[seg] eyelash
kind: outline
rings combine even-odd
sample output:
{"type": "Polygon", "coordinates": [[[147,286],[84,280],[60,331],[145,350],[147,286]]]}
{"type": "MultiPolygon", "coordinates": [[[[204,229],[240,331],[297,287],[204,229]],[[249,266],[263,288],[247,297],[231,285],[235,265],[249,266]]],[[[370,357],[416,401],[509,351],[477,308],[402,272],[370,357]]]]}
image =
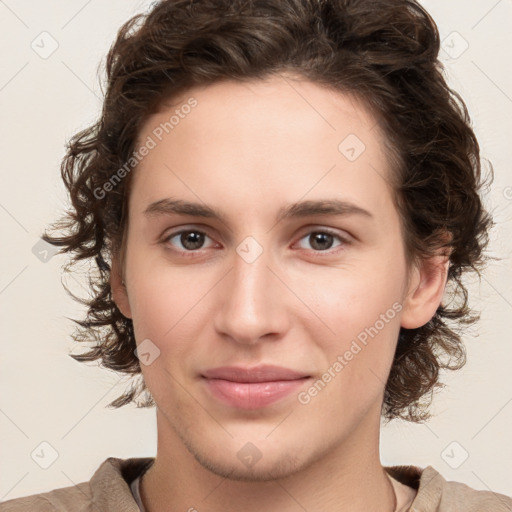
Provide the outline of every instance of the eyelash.
{"type": "MultiPolygon", "coordinates": [[[[324,251],[311,249],[315,257],[323,257],[335,254],[344,249],[339,247],[342,246],[347,245],[351,242],[346,238],[331,230],[326,228],[322,228],[318,229],[315,229],[308,232],[299,239],[302,240],[314,234],[326,234],[335,238],[342,243],[339,245],[337,250],[330,249],[322,250],[324,251]]],[[[207,233],[199,229],[189,228],[170,233],[165,236],[162,242],[166,247],[182,256],[191,258],[198,257],[194,255],[200,252],[204,249],[190,250],[182,250],[170,248],[170,240],[185,233],[194,233],[202,235],[211,239],[207,233]]]]}

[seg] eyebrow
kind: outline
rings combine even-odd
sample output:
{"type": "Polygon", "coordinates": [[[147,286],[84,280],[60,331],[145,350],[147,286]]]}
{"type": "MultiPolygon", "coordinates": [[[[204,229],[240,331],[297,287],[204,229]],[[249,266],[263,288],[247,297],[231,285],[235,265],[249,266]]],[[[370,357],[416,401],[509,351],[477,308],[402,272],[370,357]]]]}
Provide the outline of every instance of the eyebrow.
{"type": "MultiPolygon", "coordinates": [[[[327,199],[323,200],[307,200],[294,203],[282,207],[278,212],[276,218],[276,222],[288,219],[324,215],[360,215],[369,218],[373,218],[373,215],[368,211],[350,202],[336,199],[327,199]]],[[[225,214],[204,204],[176,199],[166,198],[151,203],[144,211],[144,215],[149,217],[161,215],[168,215],[177,214],[216,219],[228,225],[228,220],[225,214]]]]}

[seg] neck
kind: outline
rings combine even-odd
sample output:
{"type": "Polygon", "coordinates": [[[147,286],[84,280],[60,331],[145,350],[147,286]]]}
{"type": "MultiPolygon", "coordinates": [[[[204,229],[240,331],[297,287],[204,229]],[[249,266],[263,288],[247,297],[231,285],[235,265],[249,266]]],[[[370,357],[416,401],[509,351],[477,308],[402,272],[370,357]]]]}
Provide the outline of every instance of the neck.
{"type": "Polygon", "coordinates": [[[141,497],[147,512],[174,510],[222,512],[232,512],[242,510],[249,512],[264,510],[268,511],[291,512],[310,510],[364,512],[371,510],[390,512],[395,510],[395,493],[390,480],[380,462],[379,451],[379,422],[365,426],[361,425],[341,444],[318,455],[314,461],[296,472],[279,478],[266,480],[235,480],[218,474],[198,462],[179,437],[167,423],[165,417],[157,409],[158,437],[157,455],[154,463],[141,480],[141,497]]]}

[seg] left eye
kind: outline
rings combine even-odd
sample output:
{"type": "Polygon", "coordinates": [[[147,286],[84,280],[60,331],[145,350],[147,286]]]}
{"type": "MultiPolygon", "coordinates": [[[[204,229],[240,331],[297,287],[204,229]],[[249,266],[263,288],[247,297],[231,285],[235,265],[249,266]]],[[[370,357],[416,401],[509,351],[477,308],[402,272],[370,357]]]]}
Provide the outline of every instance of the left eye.
{"type": "Polygon", "coordinates": [[[340,245],[342,245],[344,241],[340,236],[335,234],[328,231],[314,231],[309,233],[304,237],[300,240],[308,240],[312,248],[316,251],[325,251],[331,249],[333,246],[333,239],[337,239],[340,241],[340,245]]]}

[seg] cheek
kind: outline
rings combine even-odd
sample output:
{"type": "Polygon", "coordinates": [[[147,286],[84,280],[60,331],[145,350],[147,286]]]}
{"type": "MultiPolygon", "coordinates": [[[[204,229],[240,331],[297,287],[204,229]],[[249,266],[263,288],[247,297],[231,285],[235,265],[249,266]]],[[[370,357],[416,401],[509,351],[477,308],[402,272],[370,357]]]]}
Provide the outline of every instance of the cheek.
{"type": "Polygon", "coordinates": [[[134,289],[132,313],[135,336],[139,351],[145,344],[158,355],[150,365],[140,365],[146,384],[159,406],[164,404],[166,395],[180,397],[180,382],[183,382],[183,373],[193,367],[193,356],[198,349],[197,342],[200,338],[201,318],[204,314],[203,305],[200,299],[205,292],[184,284],[179,276],[179,272],[173,272],[174,278],[147,279],[134,289]],[[151,340],[149,346],[146,340],[151,340]]]}
{"type": "Polygon", "coordinates": [[[375,264],[363,269],[332,269],[329,273],[319,274],[313,279],[308,279],[308,283],[300,282],[300,277],[296,278],[294,290],[301,290],[297,293],[315,314],[311,322],[320,323],[322,330],[328,335],[323,338],[327,343],[332,339],[335,345],[341,340],[347,341],[377,323],[379,328],[383,326],[380,320],[383,316],[387,327],[390,324],[399,324],[399,315],[401,307],[402,276],[397,266],[391,267],[375,264]]]}
{"type": "MultiPolygon", "coordinates": [[[[341,400],[347,407],[359,410],[379,399],[384,388],[393,359],[400,328],[403,274],[400,262],[395,260],[394,266],[382,259],[357,270],[336,269],[330,279],[317,281],[314,289],[310,289],[310,299],[315,305],[313,309],[318,312],[323,324],[329,326],[329,330],[321,328],[326,335],[320,335],[318,329],[313,328],[313,322],[309,324],[309,336],[315,343],[321,368],[325,371],[321,380],[329,381],[328,391],[322,393],[323,398],[318,402],[327,404],[331,399],[341,400]]],[[[315,326],[320,325],[315,321],[315,326]]]]}
{"type": "Polygon", "coordinates": [[[401,305],[399,301],[391,302],[391,297],[377,297],[369,295],[365,301],[348,300],[338,301],[337,310],[331,315],[331,324],[336,332],[336,336],[320,337],[309,334],[316,342],[316,348],[323,373],[318,376],[319,380],[312,391],[316,405],[320,409],[330,410],[330,414],[340,422],[348,421],[345,417],[347,411],[352,411],[353,415],[363,416],[369,409],[381,401],[388,375],[392,364],[400,327],[400,317],[401,305]],[[333,407],[334,402],[338,407],[333,407]]]}
{"type": "Polygon", "coordinates": [[[131,278],[128,291],[133,321],[137,343],[146,338],[154,340],[162,349],[168,345],[167,340],[179,333],[181,337],[188,338],[186,331],[193,323],[193,317],[198,314],[198,306],[208,290],[206,284],[188,271],[184,269],[177,268],[171,269],[166,265],[149,262],[135,256],[131,262],[131,278]]]}

